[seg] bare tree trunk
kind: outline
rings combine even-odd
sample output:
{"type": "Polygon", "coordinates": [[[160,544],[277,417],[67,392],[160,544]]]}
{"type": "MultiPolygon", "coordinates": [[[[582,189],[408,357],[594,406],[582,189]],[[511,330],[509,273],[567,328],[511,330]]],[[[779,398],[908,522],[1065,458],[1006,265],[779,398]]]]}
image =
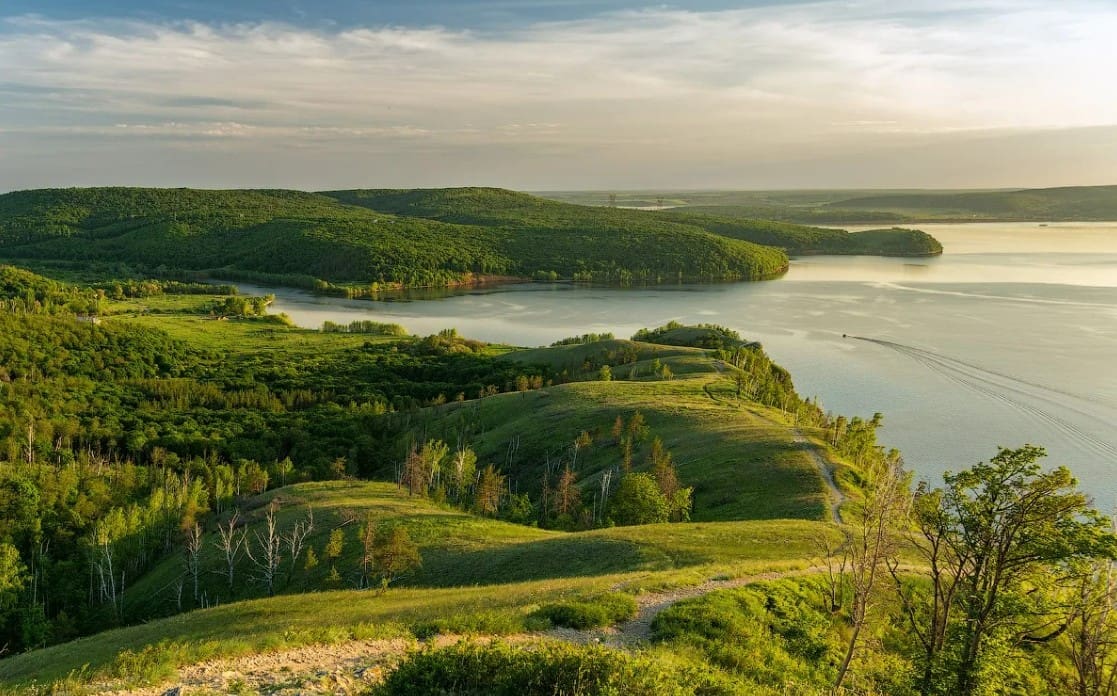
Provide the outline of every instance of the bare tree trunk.
{"type": "Polygon", "coordinates": [[[254,532],[257,547],[254,552],[251,544],[245,546],[246,553],[257,569],[257,576],[267,587],[269,596],[274,596],[275,581],[281,561],[280,554],[283,538],[278,530],[276,516],[277,505],[273,502],[269,507],[265,519],[265,533],[254,532]]]}
{"type": "Polygon", "coordinates": [[[218,549],[222,551],[225,562],[224,572],[229,589],[233,589],[236,565],[245,552],[247,544],[246,529],[238,528],[239,512],[235,511],[226,524],[218,526],[218,539],[214,542],[218,549]]]}
{"type": "Polygon", "coordinates": [[[203,537],[201,527],[197,522],[186,533],[184,545],[186,571],[192,582],[194,602],[197,606],[200,594],[199,582],[200,576],[200,558],[203,537]]]}

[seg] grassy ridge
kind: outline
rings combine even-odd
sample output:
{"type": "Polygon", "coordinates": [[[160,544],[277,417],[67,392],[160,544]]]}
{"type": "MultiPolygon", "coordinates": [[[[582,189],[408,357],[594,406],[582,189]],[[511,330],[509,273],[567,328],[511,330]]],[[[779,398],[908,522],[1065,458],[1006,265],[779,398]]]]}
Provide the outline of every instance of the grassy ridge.
{"type": "Polygon", "coordinates": [[[506,191],[470,189],[413,193],[468,209],[463,215],[439,216],[351,193],[324,195],[292,191],[214,191],[179,189],[96,188],[25,191],[0,196],[0,254],[14,258],[125,262],[155,269],[203,271],[223,268],[231,274],[267,273],[304,282],[310,277],[340,283],[416,286],[453,284],[488,275],[538,276],[624,282],[747,280],[772,277],[786,270],[787,260],[782,252],[712,234],[698,227],[655,219],[630,212],[625,214],[557,204],[506,191]],[[512,206],[500,205],[506,197],[518,202],[512,206]]]}
{"type": "Polygon", "coordinates": [[[722,374],[702,349],[613,340],[588,344],[511,352],[501,360],[548,365],[554,370],[576,378],[585,366],[613,362],[615,380],[576,382],[537,391],[505,394],[478,402],[445,405],[407,416],[414,430],[451,442],[464,432],[482,461],[504,462],[503,470],[516,489],[538,493],[549,463],[570,459],[570,448],[582,432],[590,434],[592,442],[578,450],[576,471],[586,502],[594,495],[603,472],[620,464],[623,455],[610,431],[618,417],[629,421],[639,411],[648,425],[648,436],[635,446],[633,470],[643,470],[650,440],[658,436],[673,456],[683,485],[694,487],[694,519],[702,521],[787,518],[824,519],[827,515],[827,492],[806,445],[797,441],[783,413],[751,401],[738,401],[730,366],[722,374]],[[654,364],[666,365],[675,377],[664,380],[655,375],[654,364]],[[617,366],[623,355],[630,361],[617,366]]]}
{"type": "MultiPolygon", "coordinates": [[[[361,552],[357,530],[369,513],[377,525],[405,527],[422,554],[422,566],[394,582],[393,586],[436,588],[494,585],[566,578],[586,578],[633,572],[657,573],[728,563],[745,556],[753,560],[781,560],[784,552],[762,540],[780,526],[778,522],[669,524],[610,528],[573,533],[544,530],[469,514],[399,491],[392,483],[336,482],[299,484],[271,491],[244,503],[241,517],[251,531],[262,531],[265,506],[274,499],[279,505],[277,517],[280,529],[287,529],[313,511],[315,532],[307,540],[321,563],[307,570],[302,556],[293,568],[284,562],[276,589],[277,595],[354,588],[361,552]],[[324,549],[332,531],[341,529],[344,542],[342,555],[335,561],[327,560],[324,549]],[[341,579],[330,580],[331,565],[341,579]]],[[[162,561],[130,587],[126,618],[131,623],[194,608],[189,580],[181,598],[177,589],[185,574],[181,558],[172,556],[162,561]]],[[[218,572],[225,561],[216,546],[217,532],[212,528],[205,536],[202,565],[201,589],[209,605],[266,597],[266,587],[253,580],[256,571],[246,558],[239,562],[233,591],[218,572]]],[[[788,522],[789,534],[812,527],[812,521],[788,522]]]]}

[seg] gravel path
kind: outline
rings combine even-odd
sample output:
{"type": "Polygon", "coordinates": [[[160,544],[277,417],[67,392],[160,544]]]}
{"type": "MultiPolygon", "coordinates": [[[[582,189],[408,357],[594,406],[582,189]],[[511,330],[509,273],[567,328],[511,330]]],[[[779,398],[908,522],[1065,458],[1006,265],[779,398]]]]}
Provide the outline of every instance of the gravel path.
{"type": "MultiPolygon", "coordinates": [[[[120,689],[108,684],[94,685],[90,691],[104,696],[185,696],[234,693],[288,695],[296,694],[349,696],[363,693],[380,679],[396,661],[420,643],[408,639],[356,641],[329,645],[316,645],[205,662],[182,668],[174,680],[158,686],[133,689],[120,689]]],[[[659,613],[677,602],[701,596],[716,590],[736,588],[759,582],[819,573],[824,568],[811,566],[803,569],[760,573],[724,580],[711,579],[700,584],[666,591],[645,593],[636,597],[638,615],[614,628],[584,631],[558,628],[538,634],[492,637],[474,637],[469,640],[498,640],[524,643],[547,638],[582,644],[595,643],[623,649],[632,649],[650,640],[652,622],[659,613]]],[[[450,645],[462,640],[462,636],[438,636],[432,641],[435,646],[450,645]]]]}

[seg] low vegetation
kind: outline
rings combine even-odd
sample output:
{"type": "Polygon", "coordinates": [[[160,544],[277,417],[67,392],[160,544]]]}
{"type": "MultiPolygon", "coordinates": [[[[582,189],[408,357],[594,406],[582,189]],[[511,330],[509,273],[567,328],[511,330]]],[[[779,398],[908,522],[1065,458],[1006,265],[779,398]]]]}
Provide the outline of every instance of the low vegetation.
{"type": "Polygon", "coordinates": [[[557,693],[573,696],[625,695],[638,696],[675,696],[731,694],[736,693],[697,666],[680,660],[670,663],[644,655],[633,656],[599,647],[546,643],[532,646],[484,645],[464,643],[455,646],[419,652],[411,656],[391,674],[383,685],[371,692],[371,696],[417,696],[438,693],[452,693],[464,696],[550,696],[557,693]]]}

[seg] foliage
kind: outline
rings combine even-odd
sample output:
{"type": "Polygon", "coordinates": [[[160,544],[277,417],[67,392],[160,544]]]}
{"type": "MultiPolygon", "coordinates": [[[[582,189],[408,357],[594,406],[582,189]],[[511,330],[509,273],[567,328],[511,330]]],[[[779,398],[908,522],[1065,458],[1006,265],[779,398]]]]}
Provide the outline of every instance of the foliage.
{"type": "Polygon", "coordinates": [[[727,350],[745,345],[737,331],[713,324],[700,324],[687,327],[673,320],[665,325],[652,330],[644,328],[637,331],[631,340],[666,345],[688,346],[697,348],[727,350]]]}
{"type": "Polygon", "coordinates": [[[547,604],[535,612],[534,616],[547,620],[551,625],[581,630],[603,627],[631,619],[635,616],[637,608],[635,600],[629,595],[618,593],[608,593],[584,601],[547,604]]]}
{"type": "Polygon", "coordinates": [[[927,560],[929,591],[898,583],[912,630],[919,642],[920,693],[978,694],[998,689],[998,658],[1028,643],[1045,642],[1059,633],[1058,607],[1050,603],[1057,597],[1037,589],[1057,587],[1078,562],[1117,558],[1117,537],[1109,531],[1109,523],[1093,509],[1065,467],[1043,471],[1038,462],[1046,454],[1042,448],[1026,445],[1018,449],[1001,449],[995,457],[961,472],[944,474],[944,488],[919,490],[913,509],[919,536],[915,547],[927,560]]]}
{"type": "Polygon", "coordinates": [[[588,333],[577,336],[565,338],[552,343],[552,347],[568,345],[582,345],[596,343],[603,341],[616,339],[613,333],[588,333]]]}
{"type": "Polygon", "coordinates": [[[671,513],[671,504],[660,490],[654,477],[646,473],[631,473],[622,476],[615,492],[609,500],[608,509],[609,518],[618,525],[641,525],[667,522],[671,513]]]}
{"type": "Polygon", "coordinates": [[[325,333],[344,333],[367,334],[398,337],[404,337],[408,335],[407,330],[398,324],[377,322],[368,320],[356,320],[346,324],[340,324],[329,321],[324,322],[321,330],[325,333]]]}
{"type": "Polygon", "coordinates": [[[96,188],[23,191],[0,196],[0,251],[10,258],[124,262],[166,272],[209,271],[227,278],[264,279],[345,296],[359,296],[400,287],[456,285],[492,276],[530,277],[539,272],[557,277],[616,283],[745,280],[772,277],[786,271],[787,261],[782,251],[720,236],[695,225],[658,219],[631,211],[613,211],[567,205],[496,189],[461,189],[397,192],[352,191],[317,194],[289,191],[96,188]]]}
{"type": "Polygon", "coordinates": [[[451,693],[463,696],[550,696],[557,694],[572,696],[678,696],[703,694],[709,696],[735,693],[727,683],[694,667],[667,665],[648,657],[636,656],[595,646],[572,646],[551,642],[529,647],[515,647],[497,643],[484,646],[466,643],[415,653],[388,676],[383,685],[372,691],[373,696],[400,696],[451,693]]]}
{"type": "Polygon", "coordinates": [[[679,212],[660,213],[671,218],[699,225],[712,232],[731,238],[782,249],[791,254],[914,256],[927,256],[942,254],[942,246],[935,238],[923,231],[896,227],[849,233],[838,228],[808,227],[782,222],[719,217],[685,211],[679,212]]]}

